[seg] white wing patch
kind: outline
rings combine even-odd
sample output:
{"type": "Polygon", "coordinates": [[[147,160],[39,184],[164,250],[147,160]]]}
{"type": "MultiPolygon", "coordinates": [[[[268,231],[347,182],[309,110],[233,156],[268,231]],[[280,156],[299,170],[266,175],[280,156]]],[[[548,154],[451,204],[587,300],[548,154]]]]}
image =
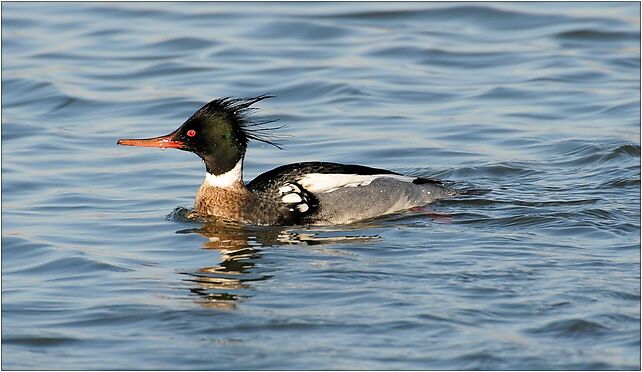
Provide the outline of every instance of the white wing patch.
{"type": "Polygon", "coordinates": [[[300,195],[295,193],[289,193],[282,197],[282,201],[285,203],[298,203],[302,201],[302,199],[300,195]]]}
{"type": "Polygon", "coordinates": [[[378,178],[392,178],[404,182],[411,182],[417,177],[412,177],[400,175],[392,174],[364,175],[350,174],[334,174],[310,173],[299,179],[299,184],[307,190],[311,192],[324,193],[328,193],[336,190],[342,187],[350,187],[367,186],[373,181],[378,178]]]}
{"type": "Polygon", "coordinates": [[[292,184],[286,184],[286,185],[279,187],[279,192],[281,195],[284,194],[293,192],[298,193],[300,193],[301,190],[296,185],[292,184]]]}
{"type": "Polygon", "coordinates": [[[292,213],[296,209],[302,213],[307,212],[310,208],[308,199],[299,186],[289,183],[278,188],[281,199],[283,203],[290,204],[289,209],[292,213]]]}

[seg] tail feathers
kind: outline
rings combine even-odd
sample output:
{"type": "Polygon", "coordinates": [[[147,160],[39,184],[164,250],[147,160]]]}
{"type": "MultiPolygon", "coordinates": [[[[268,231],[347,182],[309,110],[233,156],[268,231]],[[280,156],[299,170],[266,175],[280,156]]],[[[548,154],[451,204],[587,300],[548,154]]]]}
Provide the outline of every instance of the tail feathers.
{"type": "Polygon", "coordinates": [[[493,190],[490,189],[475,188],[461,189],[457,189],[453,188],[455,182],[449,181],[444,181],[436,179],[420,177],[416,177],[412,182],[413,184],[422,185],[434,185],[439,186],[446,190],[446,193],[450,196],[477,196],[486,194],[493,190]]]}
{"type": "Polygon", "coordinates": [[[431,179],[420,177],[413,179],[412,183],[420,185],[423,184],[428,184],[443,185],[444,183],[443,181],[435,179],[431,179]]]}
{"type": "Polygon", "coordinates": [[[477,196],[484,195],[492,191],[491,189],[471,188],[469,189],[465,189],[457,190],[456,193],[457,196],[477,196]]]}

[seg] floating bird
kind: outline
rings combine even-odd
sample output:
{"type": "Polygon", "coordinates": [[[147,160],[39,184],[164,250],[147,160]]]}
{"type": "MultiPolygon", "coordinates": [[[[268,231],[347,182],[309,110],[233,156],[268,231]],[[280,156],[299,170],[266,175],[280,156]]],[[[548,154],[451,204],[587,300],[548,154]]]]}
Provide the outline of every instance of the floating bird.
{"type": "Polygon", "coordinates": [[[255,121],[248,115],[252,105],[271,96],[264,95],[253,98],[241,99],[224,98],[211,101],[198,110],[177,129],[168,135],[144,139],[120,139],[116,144],[131,146],[173,148],[195,153],[204,161],[206,169],[206,177],[196,195],[194,209],[197,215],[215,217],[244,223],[265,225],[346,224],[429,204],[437,200],[457,195],[456,191],[444,186],[441,181],[404,175],[387,170],[358,165],[323,162],[305,162],[283,165],[260,175],[247,184],[243,182],[243,161],[249,141],[253,140],[280,147],[269,134],[268,121],[255,121]]]}

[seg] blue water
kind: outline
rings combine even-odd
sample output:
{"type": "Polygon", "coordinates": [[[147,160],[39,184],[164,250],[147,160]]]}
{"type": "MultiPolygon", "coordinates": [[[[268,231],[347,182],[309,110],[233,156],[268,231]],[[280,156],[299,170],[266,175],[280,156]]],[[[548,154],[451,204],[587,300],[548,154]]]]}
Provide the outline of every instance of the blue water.
{"type": "Polygon", "coordinates": [[[2,2],[2,369],[640,369],[640,3],[24,3],[2,2]],[[247,154],[245,180],[285,163],[316,160],[355,163],[448,180],[458,187],[490,189],[489,193],[439,202],[422,211],[409,211],[350,226],[289,228],[201,224],[183,220],[180,207],[189,208],[205,173],[202,163],[193,153],[115,146],[117,138],[168,134],[204,103],[219,96],[247,97],[267,93],[277,97],[261,102],[255,116],[285,125],[284,151],[254,143],[247,154]]]}

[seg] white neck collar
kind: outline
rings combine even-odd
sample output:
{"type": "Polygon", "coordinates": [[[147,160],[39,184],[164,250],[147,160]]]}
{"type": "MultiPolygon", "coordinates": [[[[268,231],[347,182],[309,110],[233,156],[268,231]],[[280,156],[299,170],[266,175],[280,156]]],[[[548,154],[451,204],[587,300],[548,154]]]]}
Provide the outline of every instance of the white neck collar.
{"type": "Polygon", "coordinates": [[[231,188],[242,182],[243,168],[243,158],[241,158],[233,168],[227,172],[220,175],[215,175],[210,173],[206,173],[205,183],[210,186],[222,188],[231,188]]]}

